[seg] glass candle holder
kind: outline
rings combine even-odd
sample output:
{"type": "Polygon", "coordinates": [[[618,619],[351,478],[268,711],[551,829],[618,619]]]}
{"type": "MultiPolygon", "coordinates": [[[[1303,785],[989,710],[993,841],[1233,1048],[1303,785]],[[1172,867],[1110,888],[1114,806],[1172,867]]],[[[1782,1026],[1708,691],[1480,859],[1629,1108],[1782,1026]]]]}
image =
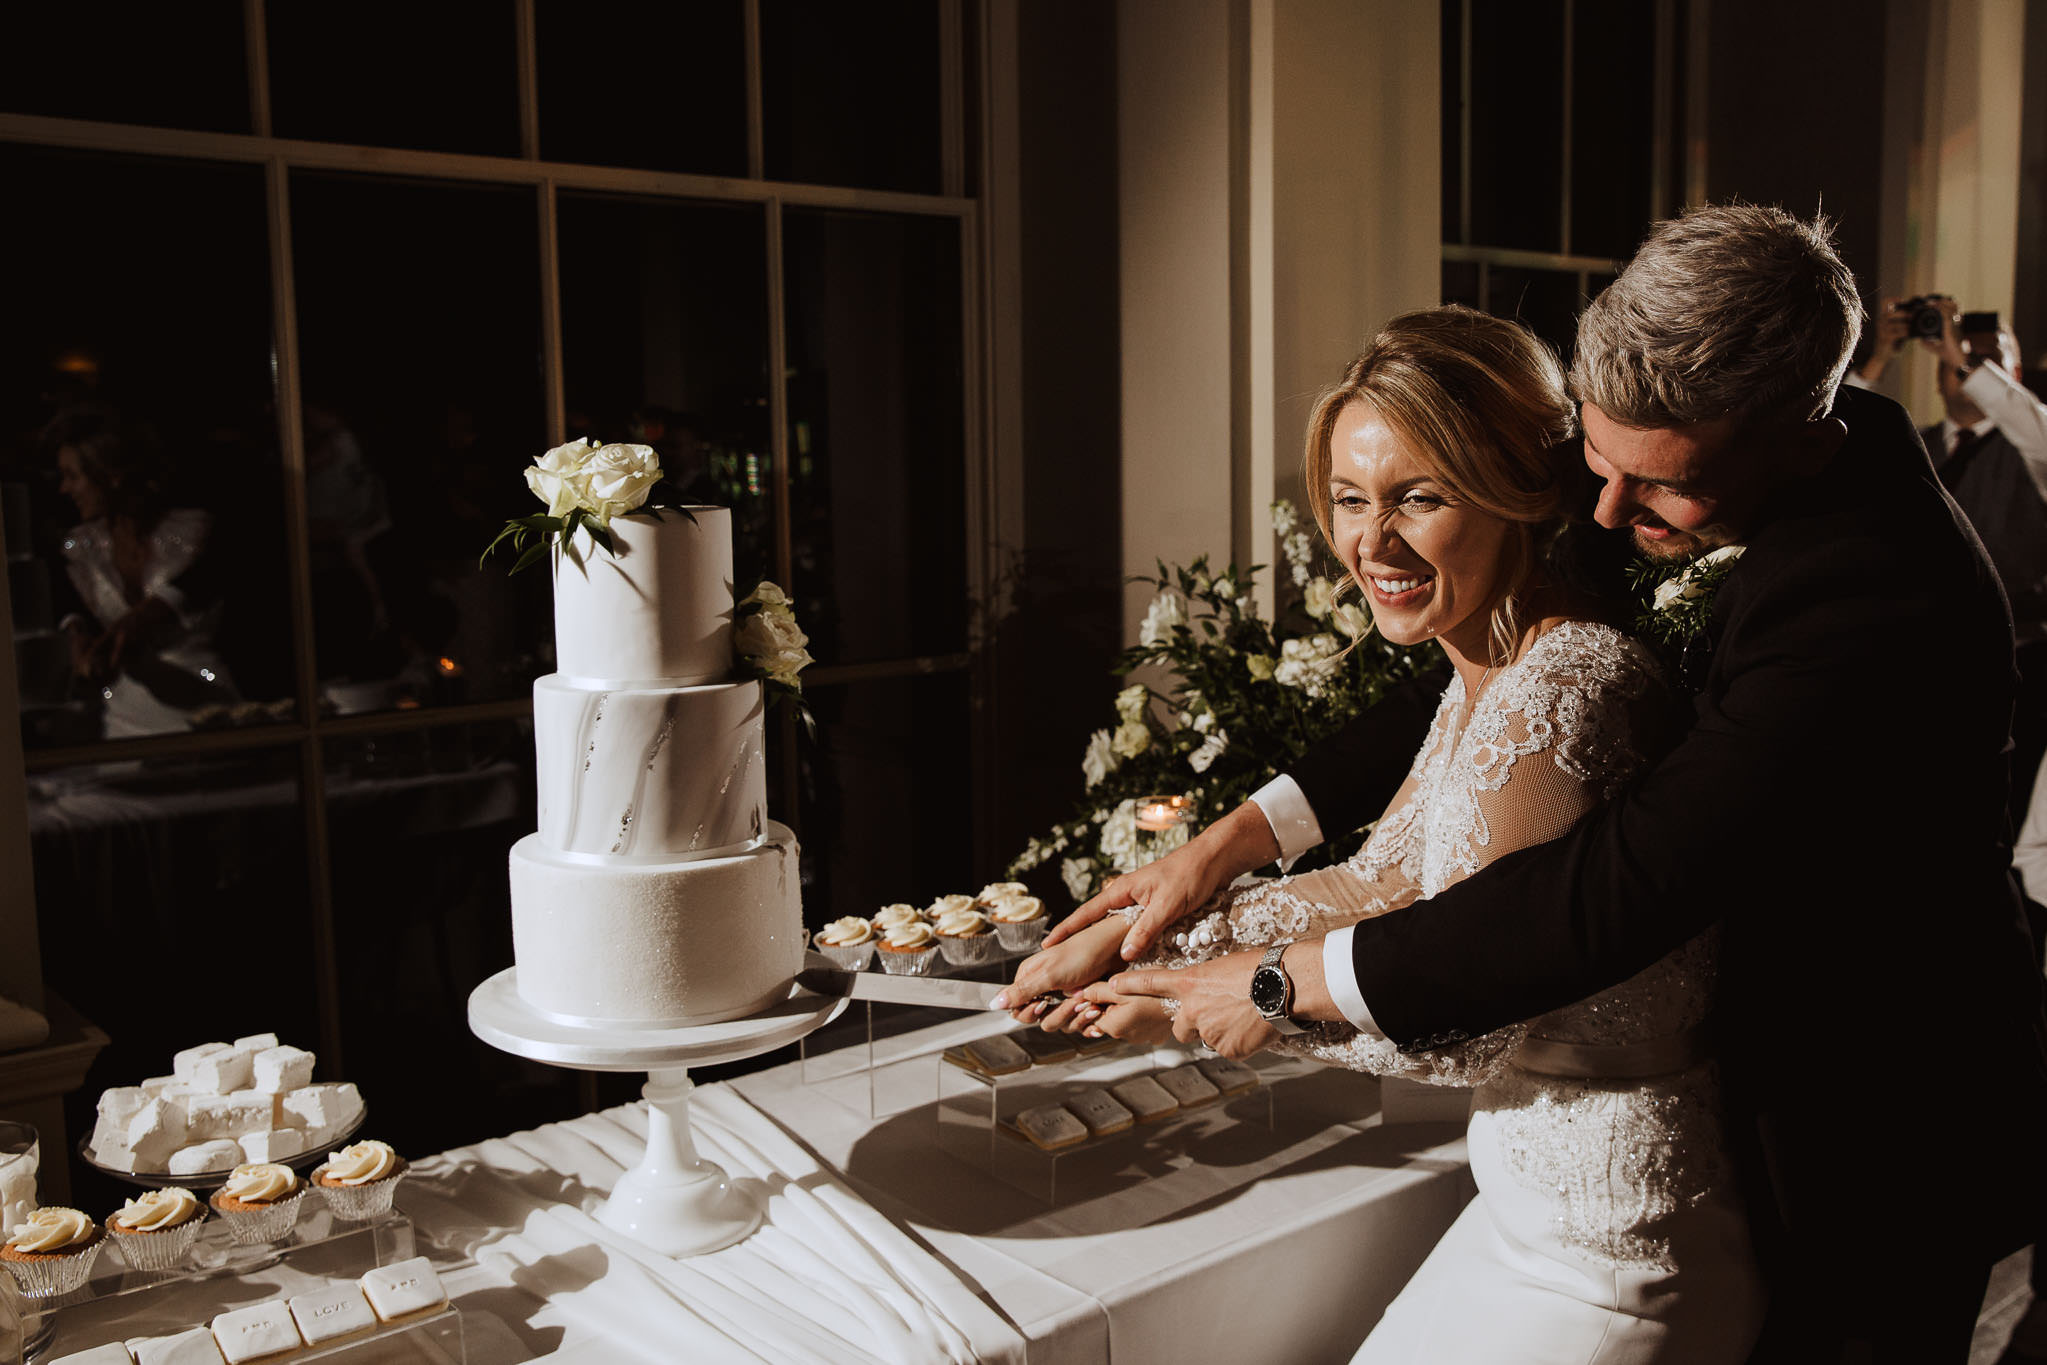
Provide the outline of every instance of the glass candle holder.
{"type": "Polygon", "coordinates": [[[4,1239],[14,1226],[25,1221],[37,1207],[37,1175],[39,1167],[39,1135],[34,1127],[26,1123],[0,1120],[0,1241],[4,1239]]]}
{"type": "Polygon", "coordinates": [[[1191,798],[1184,795],[1155,795],[1138,798],[1135,809],[1135,824],[1138,829],[1153,833],[1160,833],[1187,823],[1194,814],[1195,804],[1191,798]]]}

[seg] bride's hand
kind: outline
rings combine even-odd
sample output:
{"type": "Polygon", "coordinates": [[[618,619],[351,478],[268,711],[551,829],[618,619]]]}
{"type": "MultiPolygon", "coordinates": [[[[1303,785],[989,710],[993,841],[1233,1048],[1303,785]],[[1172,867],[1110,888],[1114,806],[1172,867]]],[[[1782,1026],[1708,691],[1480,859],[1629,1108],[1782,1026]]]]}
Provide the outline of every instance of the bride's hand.
{"type": "Polygon", "coordinates": [[[1046,946],[1055,946],[1074,934],[1091,928],[1113,910],[1137,905],[1141,910],[1122,941],[1120,956],[1130,962],[1148,953],[1166,927],[1196,912],[1239,875],[1278,858],[1280,850],[1264,814],[1255,803],[1246,801],[1171,854],[1113,881],[1047,935],[1046,946]]]}
{"type": "Polygon", "coordinates": [[[1080,1026],[1077,1001],[1054,1001],[1045,997],[1072,996],[1122,965],[1118,952],[1124,928],[1120,920],[1109,920],[1087,931],[1066,936],[1061,943],[1047,947],[1020,962],[1013,984],[997,997],[992,1008],[1009,1009],[1020,1023],[1036,1023],[1050,1031],[1076,1031],[1080,1026]]]}
{"type": "Polygon", "coordinates": [[[1107,1036],[1129,1043],[1158,1044],[1173,1041],[1173,1019],[1159,998],[1123,995],[1103,981],[1090,986],[1078,998],[1083,1002],[1079,1014],[1082,1032],[1088,1036],[1107,1036]]]}

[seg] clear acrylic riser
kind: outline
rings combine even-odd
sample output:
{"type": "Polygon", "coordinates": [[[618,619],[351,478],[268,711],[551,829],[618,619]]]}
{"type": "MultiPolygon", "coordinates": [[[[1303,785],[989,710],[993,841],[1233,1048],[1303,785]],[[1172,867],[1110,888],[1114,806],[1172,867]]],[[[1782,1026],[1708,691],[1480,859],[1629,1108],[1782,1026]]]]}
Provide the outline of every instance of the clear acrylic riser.
{"type": "Polygon", "coordinates": [[[1130,1047],[992,1077],[939,1060],[933,1084],[939,1092],[935,1107],[940,1149],[1046,1204],[1057,1203],[1063,1186],[1070,1192],[1113,1183],[1117,1173],[1135,1164],[1156,1166],[1229,1125],[1253,1124],[1270,1131],[1275,1127],[1274,1081],[1298,1069],[1295,1063],[1260,1056],[1247,1063],[1261,1080],[1257,1086],[1157,1120],[1054,1150],[1043,1150],[1020,1135],[1009,1122],[1023,1110],[1058,1102],[1084,1090],[1103,1089],[1132,1077],[1191,1065],[1214,1054],[1197,1047],[1167,1045],[1150,1048],[1130,1047]]]}
{"type": "MultiPolygon", "coordinates": [[[[231,1280],[286,1264],[294,1271],[335,1281],[358,1279],[367,1270],[416,1256],[413,1222],[399,1210],[362,1222],[342,1220],[310,1199],[288,1237],[276,1242],[252,1245],[234,1243],[222,1218],[210,1218],[180,1266],[164,1271],[137,1270],[126,1265],[117,1242],[103,1248],[84,1287],[53,1299],[27,1300],[29,1340],[45,1335],[43,1328],[68,1327],[54,1345],[65,1354],[136,1335],[121,1326],[146,1315],[152,1299],[213,1279],[231,1280]],[[74,1323],[88,1323],[83,1332],[67,1330],[74,1323]]],[[[440,1312],[318,1349],[306,1348],[290,1356],[292,1362],[322,1360],[464,1362],[461,1314],[451,1307],[440,1312]]],[[[185,1322],[186,1328],[206,1326],[209,1315],[185,1322]]]]}

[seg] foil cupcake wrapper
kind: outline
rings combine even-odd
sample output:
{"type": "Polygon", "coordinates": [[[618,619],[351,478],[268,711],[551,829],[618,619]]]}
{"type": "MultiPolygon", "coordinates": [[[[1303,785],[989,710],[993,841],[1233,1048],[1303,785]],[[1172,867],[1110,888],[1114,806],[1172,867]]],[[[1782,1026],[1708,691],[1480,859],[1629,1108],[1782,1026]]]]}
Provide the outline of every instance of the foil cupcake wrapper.
{"type": "Polygon", "coordinates": [[[336,1218],[346,1221],[363,1221],[390,1212],[396,1188],[407,1172],[400,1170],[380,1180],[358,1186],[315,1186],[336,1218]]]}
{"type": "Polygon", "coordinates": [[[978,935],[955,937],[940,935],[938,942],[943,957],[950,965],[963,967],[981,965],[993,960],[1000,953],[1000,944],[996,932],[986,932],[978,935]]]}
{"type": "Polygon", "coordinates": [[[102,1237],[84,1250],[75,1254],[47,1260],[1,1262],[14,1276],[24,1296],[31,1299],[51,1298],[67,1294],[81,1287],[89,1277],[93,1265],[105,1244],[106,1238],[102,1237]]]}
{"type": "Polygon", "coordinates": [[[878,955],[885,971],[891,974],[908,975],[928,975],[939,955],[939,948],[935,945],[917,952],[881,951],[878,955]]]}
{"type": "Polygon", "coordinates": [[[1031,920],[1018,923],[996,921],[996,933],[1003,949],[1013,952],[1036,951],[1049,929],[1049,917],[1042,914],[1031,920]]]}
{"type": "Polygon", "coordinates": [[[116,1245],[123,1261],[132,1269],[144,1271],[163,1271],[172,1269],[185,1257],[197,1239],[206,1220],[204,1208],[179,1226],[154,1232],[125,1232],[109,1228],[109,1235],[116,1245]]]}
{"type": "Polygon", "coordinates": [[[278,1241],[290,1233],[307,1193],[304,1181],[293,1195],[261,1208],[234,1210],[213,1205],[215,1213],[223,1219],[233,1240],[238,1244],[253,1245],[278,1241]]]}
{"type": "Polygon", "coordinates": [[[859,971],[866,969],[876,950],[876,940],[870,939],[864,943],[847,946],[831,945],[813,942],[813,947],[842,970],[859,971]]]}

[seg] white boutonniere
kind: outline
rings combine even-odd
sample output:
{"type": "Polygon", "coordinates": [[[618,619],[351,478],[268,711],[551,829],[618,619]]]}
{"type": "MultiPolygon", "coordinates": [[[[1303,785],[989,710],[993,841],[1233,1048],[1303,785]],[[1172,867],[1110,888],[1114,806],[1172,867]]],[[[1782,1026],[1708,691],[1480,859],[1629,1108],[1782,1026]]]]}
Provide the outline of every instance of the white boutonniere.
{"type": "Polygon", "coordinates": [[[1637,635],[1673,650],[1683,650],[1686,642],[1706,628],[1718,589],[1747,548],[1738,544],[1721,547],[1681,564],[1639,563],[1629,572],[1639,602],[1635,625],[1637,635]]]}

